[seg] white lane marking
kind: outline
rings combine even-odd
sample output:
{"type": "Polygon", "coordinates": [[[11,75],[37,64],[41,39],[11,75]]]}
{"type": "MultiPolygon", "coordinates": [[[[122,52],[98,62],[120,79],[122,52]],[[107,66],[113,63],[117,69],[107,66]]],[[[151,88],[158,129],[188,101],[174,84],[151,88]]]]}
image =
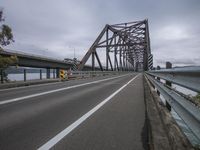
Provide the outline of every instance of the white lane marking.
{"type": "Polygon", "coordinates": [[[51,139],[46,143],[37,149],[40,150],[48,150],[58,143],[61,140],[77,127],[89,117],[94,113],[106,103],[110,100],[123,89],[131,82],[139,76],[139,74],[133,78],[129,81],[116,91],[110,95],[110,96],[105,99],[100,103],[92,109],[77,120],[62,131],[56,135],[56,136],[51,139]]]}
{"type": "Polygon", "coordinates": [[[123,75],[115,77],[108,78],[100,80],[90,82],[77,85],[67,87],[53,90],[48,91],[39,93],[33,94],[26,96],[16,98],[7,100],[0,101],[0,105],[6,104],[14,102],[19,101],[26,99],[35,97],[48,94],[57,92],[70,89],[83,86],[92,84],[101,82],[114,79],[129,75],[130,74],[126,74],[124,75],[123,75]]]}

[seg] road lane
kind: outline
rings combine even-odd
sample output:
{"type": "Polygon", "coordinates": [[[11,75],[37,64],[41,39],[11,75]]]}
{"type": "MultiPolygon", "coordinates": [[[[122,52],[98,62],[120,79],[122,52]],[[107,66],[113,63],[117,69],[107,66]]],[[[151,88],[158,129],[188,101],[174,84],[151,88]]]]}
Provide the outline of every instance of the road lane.
{"type": "Polygon", "coordinates": [[[35,149],[47,141],[65,128],[72,123],[78,118],[84,114],[99,103],[108,96],[128,81],[135,75],[130,75],[108,81],[76,88],[45,95],[40,96],[36,98],[31,98],[27,101],[20,102],[8,104],[0,106],[0,144],[0,149],[21,149],[19,150],[28,149],[35,149]]]}
{"type": "Polygon", "coordinates": [[[42,92],[32,94],[28,95],[15,98],[4,100],[0,101],[0,105],[3,105],[11,103],[20,101],[29,99],[34,97],[38,97],[44,95],[51,94],[53,93],[62,91],[71,89],[84,86],[93,84],[97,84],[98,83],[107,81],[119,78],[127,75],[122,75],[120,76],[112,77],[104,79],[94,81],[81,84],[70,86],[65,87],[52,90],[50,90],[42,92]]]}
{"type": "MultiPolygon", "coordinates": [[[[103,80],[109,78],[115,78],[120,76],[118,75],[112,75],[110,76],[103,76],[92,78],[77,80],[63,82],[53,83],[43,85],[29,86],[17,89],[17,88],[3,90],[1,91],[0,89],[0,102],[5,100],[12,99],[20,97],[27,96],[34,94],[45,92],[53,90],[55,90],[68,87],[71,86],[80,85],[78,84],[83,84],[91,82],[94,82],[99,80],[103,80]]],[[[122,76],[124,75],[119,75],[122,76]]]]}
{"type": "Polygon", "coordinates": [[[62,140],[75,129],[81,124],[85,121],[97,111],[113,98],[115,96],[129,84],[139,76],[140,75],[138,75],[134,77],[129,81],[113,93],[105,99],[100,103],[93,108],[85,114],[78,119],[73,123],[62,131],[39,148],[37,149],[40,150],[44,150],[53,148],[56,144],[62,140]]]}
{"type": "Polygon", "coordinates": [[[143,87],[143,77],[141,74],[136,80],[132,82],[108,102],[105,106],[100,109],[93,115],[84,122],[77,128],[69,134],[60,142],[54,146],[54,149],[59,150],[94,150],[139,150],[143,150],[147,149],[147,132],[145,118],[144,90],[143,87]]]}

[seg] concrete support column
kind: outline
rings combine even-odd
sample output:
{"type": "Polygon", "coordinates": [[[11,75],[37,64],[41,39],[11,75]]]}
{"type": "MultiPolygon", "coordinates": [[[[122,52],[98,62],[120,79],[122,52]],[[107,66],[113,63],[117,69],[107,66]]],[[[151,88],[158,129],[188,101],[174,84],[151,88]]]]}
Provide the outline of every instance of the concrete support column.
{"type": "Polygon", "coordinates": [[[139,63],[137,61],[135,64],[135,71],[138,72],[139,63]]]}
{"type": "Polygon", "coordinates": [[[1,81],[1,83],[4,83],[3,76],[3,69],[0,69],[1,81]]]}
{"type": "Polygon", "coordinates": [[[53,79],[55,79],[55,69],[53,69],[53,79]]]}
{"type": "Polygon", "coordinates": [[[40,69],[40,80],[42,80],[42,69],[40,69]]]}
{"type": "Polygon", "coordinates": [[[56,78],[59,78],[60,76],[60,69],[58,68],[56,68],[56,78]]]}
{"type": "Polygon", "coordinates": [[[24,81],[25,83],[27,78],[26,77],[26,69],[24,69],[24,81]]]}
{"type": "Polygon", "coordinates": [[[49,79],[50,79],[50,68],[47,68],[46,73],[46,78],[49,79]]]}

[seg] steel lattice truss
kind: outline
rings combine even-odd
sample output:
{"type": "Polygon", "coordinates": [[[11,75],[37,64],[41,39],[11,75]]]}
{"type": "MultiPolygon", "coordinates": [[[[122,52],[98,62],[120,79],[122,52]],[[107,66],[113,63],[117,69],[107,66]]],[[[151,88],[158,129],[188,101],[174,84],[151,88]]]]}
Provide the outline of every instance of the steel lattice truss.
{"type": "Polygon", "coordinates": [[[82,70],[85,64],[91,56],[92,58],[92,65],[93,71],[95,68],[95,57],[97,61],[101,70],[119,70],[117,71],[132,70],[136,71],[139,70],[148,70],[148,56],[151,55],[150,44],[149,32],[148,25],[148,20],[144,20],[142,21],[138,21],[118,24],[110,25],[106,25],[95,41],[89,49],[78,66],[79,70],[82,70]],[[106,63],[106,67],[103,67],[102,63],[98,55],[98,49],[101,50],[103,49],[101,48],[105,48],[106,63]],[[114,55],[113,59],[111,59],[111,55],[114,55]]]}

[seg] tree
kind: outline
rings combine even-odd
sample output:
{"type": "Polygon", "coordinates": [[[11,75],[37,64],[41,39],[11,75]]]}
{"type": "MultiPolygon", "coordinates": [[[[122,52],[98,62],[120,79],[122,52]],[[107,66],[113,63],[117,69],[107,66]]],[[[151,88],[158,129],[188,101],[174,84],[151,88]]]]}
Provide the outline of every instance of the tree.
{"type": "Polygon", "coordinates": [[[0,69],[4,69],[3,70],[7,68],[11,65],[15,64],[17,61],[17,57],[16,56],[4,57],[0,55],[0,69]]]}
{"type": "MultiPolygon", "coordinates": [[[[8,45],[12,42],[14,42],[13,38],[12,29],[7,25],[6,25],[2,23],[6,20],[3,17],[3,11],[1,8],[0,13],[0,26],[1,24],[0,29],[0,51],[3,51],[3,47],[8,45]]],[[[15,64],[16,62],[17,64],[17,58],[16,56],[4,57],[0,55],[0,69],[1,75],[0,73],[1,79],[2,81],[3,79],[3,75],[6,75],[3,73],[5,69],[11,65],[15,64]]]]}
{"type": "Polygon", "coordinates": [[[1,23],[5,21],[5,19],[3,17],[3,10],[0,10],[0,22],[2,25],[0,27],[0,46],[2,50],[3,48],[1,47],[9,45],[11,42],[14,42],[13,38],[12,29],[7,25],[1,23]]]}

